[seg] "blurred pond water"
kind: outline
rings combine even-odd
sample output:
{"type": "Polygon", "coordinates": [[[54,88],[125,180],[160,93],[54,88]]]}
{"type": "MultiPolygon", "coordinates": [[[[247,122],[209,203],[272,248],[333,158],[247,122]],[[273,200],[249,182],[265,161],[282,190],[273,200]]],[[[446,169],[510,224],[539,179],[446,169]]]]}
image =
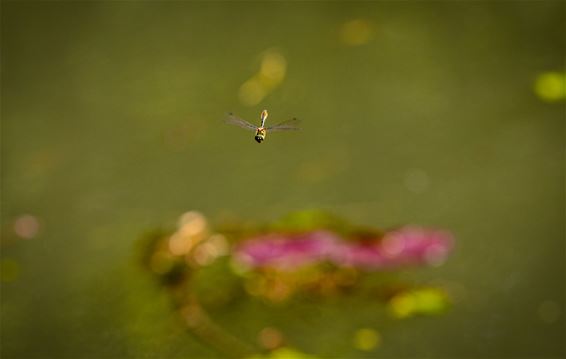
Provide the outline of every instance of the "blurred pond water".
{"type": "Polygon", "coordinates": [[[178,217],[189,209],[203,212],[212,223],[270,223],[290,212],[312,208],[331,212],[358,224],[385,229],[407,224],[449,229],[455,237],[455,250],[444,265],[412,272],[411,279],[422,283],[446,285],[454,290],[453,307],[440,317],[414,317],[382,328],[383,305],[355,296],[322,305],[309,302],[266,313],[249,301],[217,311],[215,317],[226,330],[254,342],[258,325],[266,326],[259,339],[272,341],[284,327],[289,346],[318,357],[563,357],[565,270],[565,177],[565,3],[557,1],[521,2],[343,2],[70,2],[2,1],[1,22],[2,207],[1,220],[1,354],[2,358],[213,357],[221,355],[186,332],[170,305],[170,297],[140,268],[136,244],[147,232],[159,228],[173,228],[178,217]],[[302,132],[270,134],[260,146],[251,134],[223,124],[226,111],[256,122],[262,109],[268,109],[273,123],[295,117],[302,119],[302,132]]]}

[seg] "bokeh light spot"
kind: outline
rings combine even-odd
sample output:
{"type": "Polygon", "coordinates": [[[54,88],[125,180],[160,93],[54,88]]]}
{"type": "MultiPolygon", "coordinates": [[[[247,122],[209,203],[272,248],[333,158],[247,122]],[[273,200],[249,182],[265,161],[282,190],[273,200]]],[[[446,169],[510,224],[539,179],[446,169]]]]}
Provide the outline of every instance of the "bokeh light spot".
{"type": "Polygon", "coordinates": [[[534,90],[537,96],[542,100],[546,102],[554,102],[566,99],[566,73],[554,72],[546,72],[539,75],[536,80],[534,86],[534,90]]]}
{"type": "Polygon", "coordinates": [[[278,330],[274,328],[270,327],[265,327],[267,328],[262,329],[258,336],[258,340],[261,346],[267,349],[271,350],[275,349],[279,347],[283,344],[283,337],[282,333],[278,330]]]}
{"type": "Polygon", "coordinates": [[[248,80],[240,87],[239,92],[239,98],[241,102],[245,105],[249,106],[253,106],[259,104],[267,94],[260,81],[256,77],[248,80]]]}
{"type": "Polygon", "coordinates": [[[400,294],[402,295],[397,295],[391,299],[389,303],[389,307],[390,311],[394,317],[399,318],[404,318],[408,317],[412,315],[416,307],[416,303],[414,298],[412,295],[400,294]]]}
{"type": "Polygon", "coordinates": [[[199,234],[207,229],[207,222],[205,218],[201,213],[194,211],[190,211],[183,214],[179,222],[179,230],[184,234],[182,235],[187,235],[191,236],[199,234]]]}
{"type": "Polygon", "coordinates": [[[178,256],[186,254],[193,248],[194,242],[191,237],[187,236],[180,235],[179,233],[176,233],[170,237],[169,242],[169,249],[171,253],[178,256]]]}
{"type": "Polygon", "coordinates": [[[424,258],[426,263],[431,266],[436,267],[441,266],[445,262],[448,252],[445,246],[438,245],[433,245],[427,248],[424,254],[424,258]]]}
{"type": "Polygon", "coordinates": [[[247,106],[254,106],[258,104],[270,93],[277,87],[279,86],[284,79],[286,74],[287,62],[284,56],[278,51],[272,49],[266,51],[262,56],[259,71],[241,85],[238,93],[241,103],[247,106]]]}
{"type": "Polygon", "coordinates": [[[217,256],[223,256],[228,254],[229,250],[229,246],[228,241],[224,235],[219,234],[215,234],[210,237],[208,241],[214,249],[216,257],[217,256]]]}
{"type": "Polygon", "coordinates": [[[444,311],[448,307],[449,301],[445,292],[437,288],[429,288],[431,287],[411,290],[396,294],[389,302],[389,309],[392,315],[398,319],[410,317],[417,314],[430,315],[438,314],[444,311]]]}
{"type": "Polygon", "coordinates": [[[434,314],[442,312],[446,307],[447,300],[445,293],[435,288],[426,288],[415,291],[414,295],[417,303],[419,312],[425,314],[434,314]]]}
{"type": "Polygon", "coordinates": [[[217,258],[228,254],[229,247],[228,243],[226,239],[223,235],[219,234],[214,234],[209,238],[196,247],[188,258],[189,263],[190,265],[193,260],[197,265],[202,266],[209,265],[217,258]]]}
{"type": "Polygon", "coordinates": [[[40,224],[37,218],[32,215],[27,214],[19,217],[15,220],[14,225],[14,231],[20,238],[25,239],[31,239],[37,236],[37,234],[40,228],[40,224]]]}
{"type": "Polygon", "coordinates": [[[194,246],[206,237],[208,226],[206,219],[201,213],[195,211],[191,211],[182,215],[178,223],[178,230],[169,238],[169,249],[171,253],[178,256],[187,254],[192,250],[194,246]]]}
{"type": "Polygon", "coordinates": [[[287,63],[285,57],[281,54],[275,51],[268,51],[263,57],[261,64],[260,73],[262,77],[268,80],[270,85],[278,84],[284,79],[286,71],[287,63]]]}
{"type": "Polygon", "coordinates": [[[193,255],[194,261],[200,266],[204,266],[208,265],[212,263],[216,257],[214,247],[210,246],[209,243],[204,243],[195,248],[193,255]]]}
{"type": "Polygon", "coordinates": [[[340,39],[345,45],[350,46],[358,46],[363,45],[369,42],[373,37],[373,32],[374,32],[372,24],[366,20],[360,19],[349,21],[343,24],[340,30],[340,39]]]}
{"type": "Polygon", "coordinates": [[[378,347],[381,342],[381,338],[380,334],[376,330],[368,328],[363,328],[356,331],[354,338],[354,345],[357,349],[365,351],[370,351],[378,347]]]}

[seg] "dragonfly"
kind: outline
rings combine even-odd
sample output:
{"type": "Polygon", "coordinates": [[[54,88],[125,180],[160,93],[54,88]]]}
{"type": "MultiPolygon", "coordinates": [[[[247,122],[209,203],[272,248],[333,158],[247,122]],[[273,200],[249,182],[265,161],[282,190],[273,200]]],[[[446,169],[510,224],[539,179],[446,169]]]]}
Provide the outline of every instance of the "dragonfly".
{"type": "Polygon", "coordinates": [[[298,124],[300,123],[300,120],[293,118],[289,120],[279,123],[273,126],[265,127],[265,123],[268,116],[269,115],[267,110],[263,110],[260,115],[261,123],[259,127],[252,124],[247,121],[240,118],[231,113],[229,113],[225,121],[228,124],[237,126],[241,128],[255,132],[255,139],[259,144],[266,139],[267,132],[290,131],[299,130],[298,124]]]}

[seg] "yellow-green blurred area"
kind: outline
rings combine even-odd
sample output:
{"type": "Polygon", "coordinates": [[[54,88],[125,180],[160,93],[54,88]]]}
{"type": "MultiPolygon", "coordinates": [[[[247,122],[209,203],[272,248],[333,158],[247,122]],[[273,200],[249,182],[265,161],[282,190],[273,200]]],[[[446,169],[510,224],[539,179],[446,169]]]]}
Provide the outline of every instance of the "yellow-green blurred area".
{"type": "MultiPolygon", "coordinates": [[[[150,229],[173,228],[178,217],[190,209],[204,213],[212,223],[270,223],[290,212],[310,208],[325,210],[357,223],[383,229],[412,223],[452,231],[456,248],[443,266],[398,273],[423,286],[393,298],[390,306],[357,295],[272,305],[253,298],[228,303],[208,312],[218,327],[249,345],[269,350],[252,354],[258,358],[347,358],[564,357],[565,307],[565,40],[565,2],[558,1],[447,2],[165,2],[129,1],[74,2],[2,1],[1,18],[1,342],[1,358],[216,358],[224,355],[189,333],[171,306],[171,298],[136,261],[136,243],[150,229]],[[301,132],[269,134],[260,146],[251,133],[221,123],[228,111],[256,124],[262,109],[269,109],[268,125],[295,117],[303,120],[301,132]],[[441,315],[434,314],[443,309],[448,296],[451,307],[441,315]]],[[[210,268],[204,290],[220,298],[233,280],[210,268]]]]}

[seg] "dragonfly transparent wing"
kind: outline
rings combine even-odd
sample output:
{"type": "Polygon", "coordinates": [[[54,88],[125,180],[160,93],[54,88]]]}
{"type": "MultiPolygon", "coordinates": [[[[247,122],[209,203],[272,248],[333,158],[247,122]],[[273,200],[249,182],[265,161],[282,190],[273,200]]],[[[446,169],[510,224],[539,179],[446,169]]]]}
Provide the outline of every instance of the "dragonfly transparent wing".
{"type": "Polygon", "coordinates": [[[237,126],[244,129],[252,131],[256,131],[257,130],[257,126],[255,126],[247,121],[244,120],[238,117],[237,117],[231,113],[229,113],[225,119],[225,123],[232,125],[237,126]]]}
{"type": "Polygon", "coordinates": [[[273,126],[265,128],[269,131],[277,132],[278,131],[288,131],[299,130],[301,129],[297,126],[301,123],[301,120],[294,118],[293,119],[282,122],[273,126]]]}

